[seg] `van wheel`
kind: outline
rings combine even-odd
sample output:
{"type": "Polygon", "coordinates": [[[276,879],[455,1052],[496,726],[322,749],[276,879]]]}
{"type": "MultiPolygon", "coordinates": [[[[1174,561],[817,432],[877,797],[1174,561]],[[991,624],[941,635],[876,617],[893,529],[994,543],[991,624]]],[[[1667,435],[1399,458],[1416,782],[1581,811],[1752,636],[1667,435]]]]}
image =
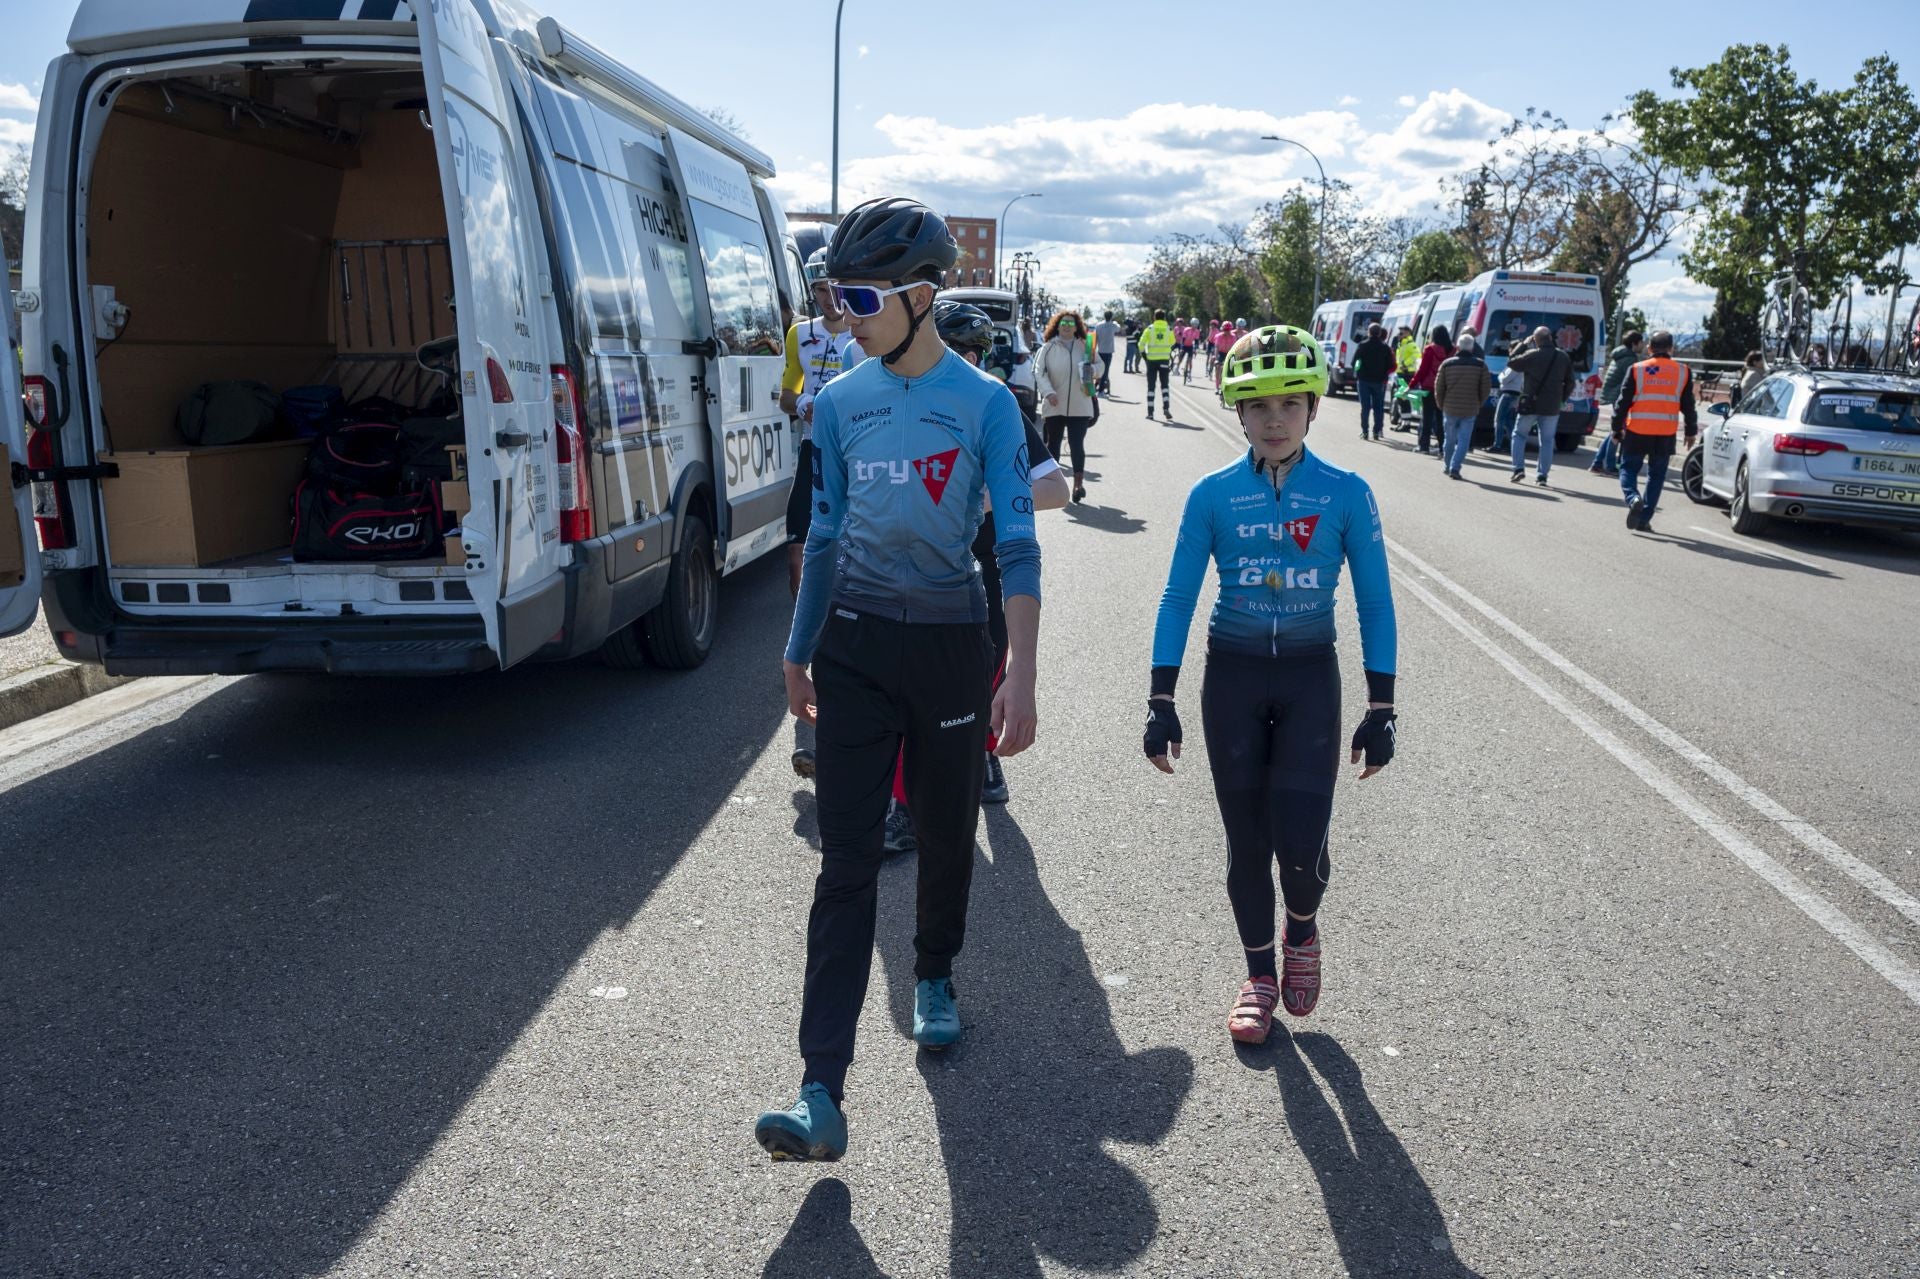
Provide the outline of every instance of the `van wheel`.
{"type": "Polygon", "coordinates": [[[1748,536],[1760,536],[1767,532],[1773,524],[1772,517],[1752,510],[1750,506],[1748,470],[1744,460],[1737,469],[1730,506],[1731,528],[1736,533],[1748,536]]]}
{"type": "Polygon", "coordinates": [[[640,621],[646,655],[656,665],[671,669],[691,669],[703,663],[711,652],[717,626],[718,575],[713,562],[713,540],[702,515],[690,512],[678,552],[674,556],[664,600],[640,621]]]}
{"type": "Polygon", "coordinates": [[[1704,455],[1701,447],[1696,447],[1688,453],[1681,470],[1681,486],[1686,496],[1697,504],[1713,506],[1725,506],[1725,502],[1704,489],[1704,455]]]}

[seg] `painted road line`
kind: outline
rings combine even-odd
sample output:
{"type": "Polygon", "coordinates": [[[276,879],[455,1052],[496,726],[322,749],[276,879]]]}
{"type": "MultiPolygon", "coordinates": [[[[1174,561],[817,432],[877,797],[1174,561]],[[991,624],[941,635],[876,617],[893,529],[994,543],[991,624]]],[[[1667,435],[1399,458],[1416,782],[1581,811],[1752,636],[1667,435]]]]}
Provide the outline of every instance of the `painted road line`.
{"type": "Polygon", "coordinates": [[[1829,574],[1833,572],[1832,567],[1755,544],[1754,539],[1737,537],[1729,533],[1689,524],[1690,529],[1736,546],[1752,554],[1786,561],[1829,574]]]}
{"type": "Polygon", "coordinates": [[[1792,836],[1800,844],[1837,868],[1916,925],[1920,925],[1920,901],[1879,872],[1692,743],[1464,588],[1391,537],[1386,544],[1395,555],[1459,599],[1703,773],[1712,778],[1756,812],[1792,836]]]}
{"type": "Polygon", "coordinates": [[[1615,758],[1754,873],[1863,960],[1915,1004],[1920,1006],[1920,972],[1908,966],[1834,905],[1709,809],[1675,780],[1554,689],[1401,568],[1395,573],[1400,585],[1615,758]]]}

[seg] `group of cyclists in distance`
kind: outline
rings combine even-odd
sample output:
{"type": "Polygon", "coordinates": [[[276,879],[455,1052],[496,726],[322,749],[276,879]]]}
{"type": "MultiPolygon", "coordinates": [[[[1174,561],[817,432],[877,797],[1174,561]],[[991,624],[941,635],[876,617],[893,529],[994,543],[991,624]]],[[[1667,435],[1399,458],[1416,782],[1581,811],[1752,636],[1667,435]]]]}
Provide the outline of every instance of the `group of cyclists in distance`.
{"type": "MultiPolygon", "coordinates": [[[[963,943],[980,804],[1008,798],[1001,762],[1036,742],[1036,653],[1042,613],[1042,554],[1035,514],[1080,498],[993,363],[993,324],[983,312],[936,296],[959,251],[942,217],[913,199],[882,198],[853,208],[806,269],[818,315],[788,333],[787,400],[805,441],[789,530],[795,541],[794,614],[782,667],[789,708],[801,726],[793,767],[815,783],[821,861],[808,918],[798,1026],[801,1080],[792,1104],[759,1115],[754,1137],[774,1160],[837,1160],[848,1150],[847,1085],[873,957],[879,869],[890,851],[917,851],[913,1040],[926,1051],[946,1050],[963,1036],[954,971],[963,943]]],[[[1305,445],[1330,384],[1324,350],[1302,327],[1174,323],[1160,313],[1127,343],[1128,367],[1142,370],[1170,416],[1168,377],[1177,358],[1187,379],[1196,353],[1245,434],[1245,453],[1193,485],[1184,508],[1150,636],[1143,756],[1158,771],[1173,773],[1185,736],[1175,696],[1203,578],[1217,580],[1200,691],[1200,720],[1226,843],[1226,898],[1248,974],[1229,1002],[1225,1026],[1233,1042],[1263,1044],[1278,1011],[1307,1017],[1322,993],[1321,903],[1329,878],[1328,834],[1342,747],[1333,604],[1343,569],[1351,574],[1359,619],[1366,709],[1345,750],[1365,780],[1394,758],[1396,629],[1379,508],[1365,481],[1316,457],[1305,445]]],[[[1091,396],[1110,371],[1091,343],[1081,370],[1091,396]]],[[[1056,409],[1075,402],[1056,377],[1049,398],[1056,409]]]]}

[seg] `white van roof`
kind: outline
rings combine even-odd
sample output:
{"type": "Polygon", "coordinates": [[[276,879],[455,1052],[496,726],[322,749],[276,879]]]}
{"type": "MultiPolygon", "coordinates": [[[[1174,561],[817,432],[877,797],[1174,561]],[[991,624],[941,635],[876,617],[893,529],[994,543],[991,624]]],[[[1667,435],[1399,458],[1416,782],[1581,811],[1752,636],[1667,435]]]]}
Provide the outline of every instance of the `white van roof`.
{"type": "MultiPolygon", "coordinates": [[[[75,54],[88,55],[141,47],[220,39],[312,36],[318,27],[341,37],[411,35],[415,20],[414,5],[427,0],[81,0],[68,33],[68,46],[75,54]]],[[[768,179],[776,173],[772,159],[698,111],[566,29],[513,0],[463,0],[479,18],[489,37],[503,38],[533,55],[631,100],[662,121],[732,157],[757,176],[768,179]]]]}

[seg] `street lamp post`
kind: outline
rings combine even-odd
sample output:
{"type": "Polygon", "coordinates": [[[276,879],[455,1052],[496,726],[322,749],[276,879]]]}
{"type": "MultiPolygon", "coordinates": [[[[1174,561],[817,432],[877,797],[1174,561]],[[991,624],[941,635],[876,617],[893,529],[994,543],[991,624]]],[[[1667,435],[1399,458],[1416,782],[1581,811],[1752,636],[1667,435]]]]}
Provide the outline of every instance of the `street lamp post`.
{"type": "Polygon", "coordinates": [[[832,115],[831,203],[831,214],[837,219],[840,213],[839,190],[840,105],[841,21],[845,0],[837,0],[834,33],[834,69],[832,115]]]}
{"type": "Polygon", "coordinates": [[[1324,168],[1313,151],[1298,141],[1273,135],[1263,135],[1262,140],[1273,141],[1298,146],[1313,159],[1320,176],[1321,194],[1316,240],[1313,295],[1313,304],[1316,310],[1321,301],[1322,261],[1324,254],[1324,240],[1326,207],[1328,186],[1324,168]]]}
{"type": "Polygon", "coordinates": [[[1015,196],[1007,202],[998,221],[996,233],[995,287],[999,287],[1004,259],[1004,225],[1007,214],[1014,203],[1026,198],[1041,198],[1042,193],[1033,192],[1015,196]]]}

